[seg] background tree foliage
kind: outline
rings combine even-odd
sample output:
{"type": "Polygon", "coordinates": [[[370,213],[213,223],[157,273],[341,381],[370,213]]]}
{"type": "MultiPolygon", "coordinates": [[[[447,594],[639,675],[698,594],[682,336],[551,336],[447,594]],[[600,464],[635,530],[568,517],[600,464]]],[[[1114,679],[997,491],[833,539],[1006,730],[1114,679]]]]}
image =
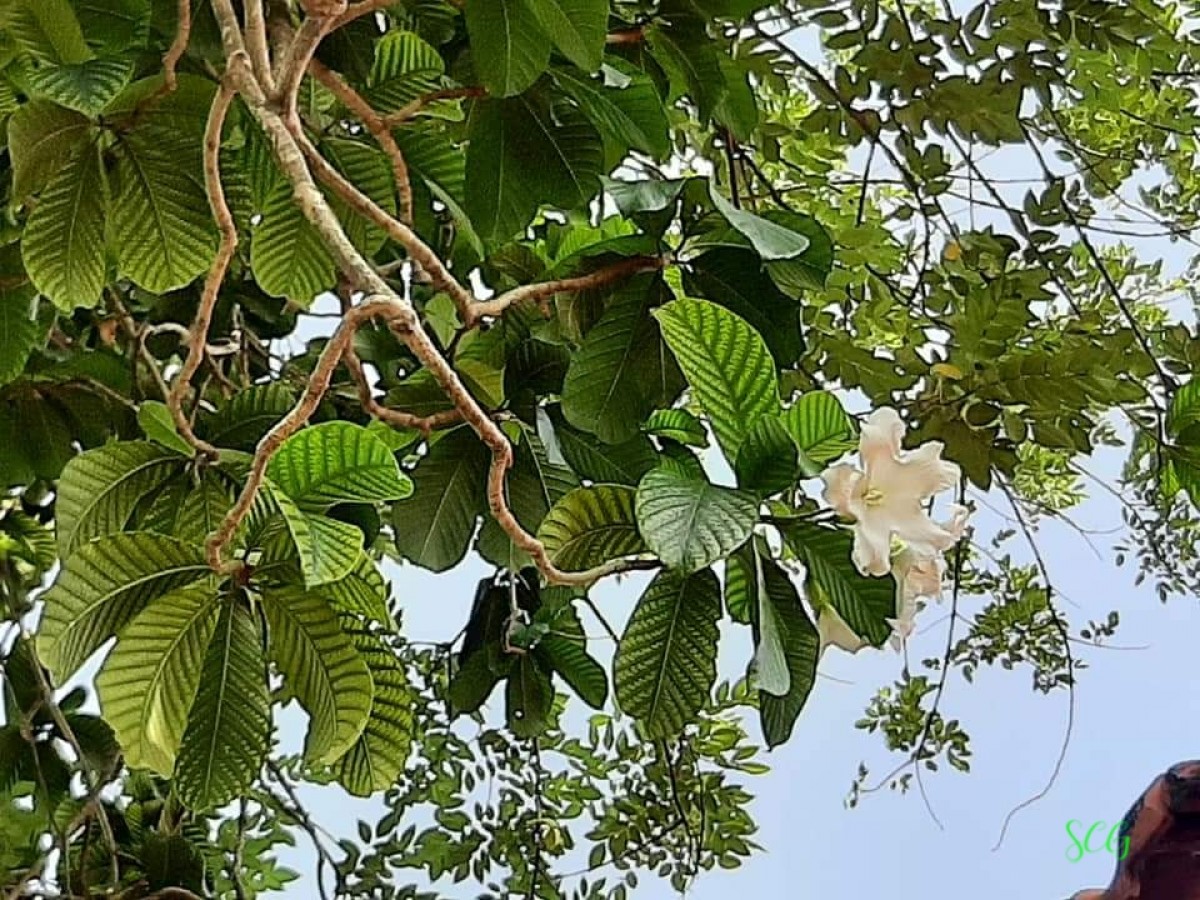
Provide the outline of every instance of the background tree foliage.
{"type": "MultiPolygon", "coordinates": [[[[814,619],[831,607],[866,646],[884,645],[896,610],[894,581],[862,577],[849,562],[850,537],[818,502],[813,477],[856,445],[857,424],[844,405],[900,408],[920,441],[940,440],[975,490],[1010,502],[1015,526],[986,549],[952,554],[953,594],[946,656],[905,665],[860,721],[904,761],[884,782],[898,786],[941,761],[969,768],[969,736],[937,707],[949,672],[1030,665],[1038,691],[1071,690],[1079,663],[1040,553],[1026,566],[1002,545],[1079,502],[1089,454],[1132,435],[1123,495],[1130,545],[1163,597],[1197,589],[1195,500],[1200,500],[1200,391],[1189,380],[1200,342],[1157,303],[1177,285],[1113,236],[1190,238],[1198,208],[1193,3],[991,0],[977,4],[784,0],[0,0],[0,441],[4,723],[0,730],[0,862],[8,894],[253,897],[297,879],[272,854],[304,832],[319,859],[303,890],[327,896],[438,896],[450,881],[474,880],[490,895],[622,897],[648,874],[682,889],[702,870],[733,867],[757,848],[745,777],[765,772],[755,741],[775,747],[800,727],[822,649],[814,619]],[[432,647],[407,640],[384,560],[445,573],[474,554],[492,566],[459,633],[432,647]],[[338,841],[302,807],[297,785],[335,783],[354,796],[380,796],[387,812],[338,841]],[[588,595],[595,582],[634,569],[653,572],[628,622],[612,627],[588,595]],[[750,629],[756,649],[735,684],[718,680],[722,622],[750,629]],[[303,748],[280,744],[274,713],[294,700],[309,717],[303,748]],[[991,163],[1019,149],[1027,178],[997,179],[991,163]],[[988,598],[974,618],[956,610],[965,592],[988,598]],[[608,629],[611,655],[583,623],[608,629]]],[[[1116,614],[1076,630],[1088,642],[1112,636],[1116,614]]]]}

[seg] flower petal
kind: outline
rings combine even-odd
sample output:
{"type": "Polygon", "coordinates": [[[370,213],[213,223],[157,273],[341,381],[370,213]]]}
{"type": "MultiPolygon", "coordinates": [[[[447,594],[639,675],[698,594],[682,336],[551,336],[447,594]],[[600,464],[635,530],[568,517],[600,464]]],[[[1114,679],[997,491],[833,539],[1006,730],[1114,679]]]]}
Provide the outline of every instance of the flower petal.
{"type": "Polygon", "coordinates": [[[880,489],[888,499],[894,496],[915,497],[918,501],[922,501],[942,491],[957,488],[961,479],[961,469],[957,464],[941,459],[943,444],[937,441],[930,441],[913,450],[903,454],[893,467],[885,467],[880,474],[887,479],[887,484],[872,479],[871,485],[880,489]]]}
{"type": "Polygon", "coordinates": [[[885,502],[876,515],[872,516],[873,520],[886,522],[899,538],[920,555],[930,555],[943,552],[953,546],[961,536],[933,522],[918,504],[912,503],[905,508],[899,505],[885,502]]]}
{"type": "Polygon", "coordinates": [[[821,477],[824,482],[823,499],[841,516],[858,520],[863,512],[863,506],[859,494],[863,473],[853,466],[846,464],[839,464],[823,470],[821,477]]]}
{"type": "Polygon", "coordinates": [[[876,510],[867,510],[865,515],[859,518],[854,527],[854,539],[852,553],[852,560],[862,575],[881,576],[888,574],[891,570],[890,550],[893,525],[890,519],[876,510]]]}
{"type": "Polygon", "coordinates": [[[898,413],[890,407],[881,407],[871,414],[861,428],[859,452],[870,484],[875,485],[877,480],[876,468],[895,462],[901,453],[901,444],[906,428],[898,413]]]}

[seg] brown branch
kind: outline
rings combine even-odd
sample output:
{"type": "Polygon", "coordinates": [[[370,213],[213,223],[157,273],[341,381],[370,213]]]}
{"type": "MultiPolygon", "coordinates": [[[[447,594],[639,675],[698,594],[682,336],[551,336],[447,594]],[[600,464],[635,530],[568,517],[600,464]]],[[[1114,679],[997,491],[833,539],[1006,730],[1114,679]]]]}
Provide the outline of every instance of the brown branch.
{"type": "Polygon", "coordinates": [[[178,20],[176,36],[163,58],[164,82],[162,93],[171,93],[177,88],[177,66],[186,51],[190,39],[191,27],[191,0],[178,0],[178,20]]]}
{"type": "Polygon", "coordinates": [[[606,37],[606,44],[611,45],[622,45],[642,43],[645,39],[645,31],[644,27],[637,27],[635,28],[621,30],[609,33],[606,37]]]}
{"type": "Polygon", "coordinates": [[[297,97],[303,77],[321,41],[336,25],[337,18],[347,10],[346,0],[302,0],[307,16],[296,33],[280,63],[280,71],[277,91],[271,94],[281,100],[285,118],[290,122],[297,116],[297,97]]]}
{"type": "Polygon", "coordinates": [[[245,38],[255,75],[268,93],[273,93],[275,89],[273,72],[271,66],[263,4],[264,0],[244,0],[245,12],[245,38]]]}
{"type": "MultiPolygon", "coordinates": [[[[290,135],[320,180],[341,196],[353,210],[381,228],[394,240],[404,246],[412,262],[431,277],[433,286],[449,294],[464,322],[470,321],[474,297],[452,274],[437,255],[410,227],[389,214],[327,162],[297,124],[290,126],[290,135]]],[[[385,291],[370,289],[371,293],[391,293],[384,284],[385,291]]],[[[356,278],[356,288],[362,286],[356,278]]],[[[335,220],[333,224],[340,229],[335,220]]]]}
{"type": "MultiPolygon", "coordinates": [[[[426,439],[432,431],[462,421],[461,413],[456,409],[436,413],[429,416],[421,417],[382,405],[375,397],[368,381],[361,361],[351,342],[346,348],[344,355],[344,361],[355,383],[359,400],[365,411],[374,417],[397,429],[418,429],[426,439]]],[[[348,292],[343,290],[338,292],[342,301],[342,314],[347,313],[352,307],[348,292]]]]}
{"type": "Polygon", "coordinates": [[[362,121],[391,162],[399,204],[398,217],[401,223],[411,226],[413,222],[413,195],[408,166],[402,152],[390,130],[383,119],[365,99],[341,77],[314,58],[309,65],[309,72],[362,121]]]}
{"type": "Polygon", "coordinates": [[[208,332],[221,285],[238,244],[237,229],[226,200],[221,180],[219,157],[224,123],[234,96],[232,88],[223,83],[212,101],[204,138],[204,167],[206,190],[211,210],[221,232],[221,243],[207,275],[195,318],[188,330],[188,354],[168,397],[168,406],[179,433],[201,453],[214,459],[219,453],[213,445],[197,437],[188,418],[183,411],[183,404],[192,378],[205,358],[208,332]]]}
{"type": "MultiPolygon", "coordinates": [[[[321,237],[350,284],[368,298],[345,314],[321,353],[299,402],[258,444],[244,489],[216,532],[206,542],[206,557],[215,571],[227,571],[221,553],[248,512],[261,485],[271,456],[311,415],[327,390],[334,370],[360,325],[372,318],[383,318],[437,381],[456,408],[493,454],[487,484],[491,514],[517,547],[529,554],[548,581],[559,584],[588,584],[608,574],[632,568],[658,567],[656,560],[614,561],[584,572],[565,572],[555,567],[544,545],[523,528],[510,510],[505,497],[505,475],[513,460],[513,448],[504,433],[468,392],[460,378],[426,334],[412,305],[395,293],[351,243],[306,166],[306,157],[322,179],[339,186],[339,192],[374,214],[383,212],[330,166],[311,145],[295,117],[286,119],[273,108],[249,65],[230,0],[212,0],[220,24],[228,60],[227,74],[272,142],[278,164],[291,183],[298,207],[321,237]]],[[[389,232],[404,234],[409,255],[436,279],[451,277],[436,254],[405,226],[383,213],[389,232]]],[[[282,98],[284,109],[295,108],[295,96],[282,98]]],[[[281,84],[298,84],[298,80],[281,80],[281,84]]]]}
{"type": "Polygon", "coordinates": [[[487,89],[479,86],[440,89],[421,96],[397,110],[382,117],[383,124],[389,128],[393,128],[409,120],[427,106],[435,102],[445,100],[483,97],[487,95],[487,89]]]}
{"type": "Polygon", "coordinates": [[[625,259],[586,275],[558,280],[529,284],[512,289],[490,300],[476,303],[470,308],[470,318],[466,323],[468,327],[474,326],[481,318],[500,316],[508,307],[536,301],[545,313],[549,314],[549,301],[555,294],[582,291],[601,287],[643,272],[659,270],[667,264],[667,259],[660,256],[638,256],[625,259]]]}
{"type": "Polygon", "coordinates": [[[336,30],[363,16],[379,11],[398,2],[398,0],[361,0],[361,2],[352,4],[336,17],[330,30],[336,30]]]}

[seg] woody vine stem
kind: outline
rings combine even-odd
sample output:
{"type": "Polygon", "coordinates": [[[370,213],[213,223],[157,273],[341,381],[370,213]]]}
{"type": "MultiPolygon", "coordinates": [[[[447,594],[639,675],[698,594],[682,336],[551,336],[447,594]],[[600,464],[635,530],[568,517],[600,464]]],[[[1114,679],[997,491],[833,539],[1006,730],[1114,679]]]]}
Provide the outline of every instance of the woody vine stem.
{"type": "MultiPolygon", "coordinates": [[[[223,127],[234,97],[240,97],[267,136],[297,204],[333,256],[348,292],[362,297],[357,304],[347,304],[297,403],[258,443],[246,482],[232,509],[206,543],[206,560],[217,573],[232,574],[243,564],[225,557],[227,546],[252,507],[272,456],[310,418],[328,389],[337,365],[345,363],[356,383],[366,411],[392,425],[428,431],[462,421],[471,428],[491,451],[487,493],[490,512],[516,546],[527,552],[549,583],[581,585],[639,565],[639,560],[616,560],[586,571],[565,572],[554,565],[543,544],[521,526],[510,509],[505,494],[507,472],[513,461],[512,445],[496,423],[468,391],[456,372],[424,331],[413,303],[396,293],[366,258],[353,246],[317,184],[320,180],[355,212],[381,228],[404,248],[412,267],[452,298],[464,327],[470,329],[518,304],[536,303],[547,313],[554,294],[594,288],[667,265],[663,257],[633,257],[580,277],[523,285],[485,301],[476,299],[411,227],[411,195],[406,164],[386,122],[355,91],[313,59],[321,40],[335,30],[388,4],[379,0],[302,0],[305,18],[297,31],[281,24],[271,36],[281,51],[272,63],[265,38],[261,5],[247,0],[245,24],[240,23],[230,0],[212,0],[226,56],[226,70],[210,111],[204,145],[205,184],[210,207],[221,234],[220,246],[205,280],[201,299],[187,339],[188,353],[168,401],[177,428],[201,456],[216,459],[216,448],[196,436],[182,407],[192,378],[202,363],[208,330],[219,291],[239,240],[221,182],[219,155],[223,127]],[[399,218],[388,214],[329,164],[306,137],[297,109],[297,94],[306,71],[331,88],[360,120],[390,158],[401,200],[399,218]],[[355,332],[372,319],[384,322],[432,375],[454,405],[454,415],[425,418],[385,407],[375,399],[352,345],[355,332]]],[[[180,16],[179,34],[164,62],[167,90],[173,90],[175,66],[189,38],[190,17],[180,16]]]]}

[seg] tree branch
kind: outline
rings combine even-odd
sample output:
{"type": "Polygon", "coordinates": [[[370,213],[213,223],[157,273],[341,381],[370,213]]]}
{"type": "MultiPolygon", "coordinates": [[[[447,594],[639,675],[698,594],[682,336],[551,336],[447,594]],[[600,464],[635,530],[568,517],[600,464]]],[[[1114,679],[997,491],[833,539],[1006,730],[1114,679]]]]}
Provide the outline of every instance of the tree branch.
{"type": "Polygon", "coordinates": [[[244,0],[245,10],[245,37],[255,75],[268,93],[275,92],[274,75],[271,66],[263,4],[264,0],[244,0]]]}
{"type": "Polygon", "coordinates": [[[486,88],[475,86],[474,87],[448,88],[434,91],[417,98],[399,109],[382,117],[385,127],[392,128],[404,123],[418,113],[426,106],[432,103],[444,100],[482,97],[487,95],[486,88]]]}
{"type": "Polygon", "coordinates": [[[190,39],[191,25],[191,0],[177,0],[178,19],[176,35],[163,59],[164,79],[163,93],[171,93],[177,88],[177,75],[176,70],[179,62],[186,51],[190,39]]]}
{"type": "Polygon", "coordinates": [[[184,414],[182,406],[192,378],[205,357],[209,329],[221,286],[238,243],[237,229],[226,200],[220,174],[220,154],[223,126],[234,95],[232,88],[223,83],[213,100],[204,137],[204,166],[206,190],[211,210],[221,232],[221,243],[206,278],[196,315],[187,333],[188,353],[168,398],[168,406],[178,431],[199,452],[213,459],[220,455],[214,446],[196,436],[189,418],[184,414]]]}
{"type": "Polygon", "coordinates": [[[472,327],[482,318],[499,316],[510,307],[530,302],[537,302],[545,313],[549,313],[549,301],[555,294],[581,291],[601,287],[637,274],[662,269],[667,263],[667,259],[660,256],[638,256],[624,259],[586,275],[552,281],[529,284],[512,289],[490,300],[475,303],[470,308],[467,326],[472,327]]]}
{"type": "Polygon", "coordinates": [[[314,58],[309,65],[309,72],[345,105],[352,113],[362,121],[391,162],[399,204],[398,217],[401,223],[411,227],[413,222],[413,196],[409,170],[401,150],[383,119],[359,93],[337,74],[314,58]]]}

